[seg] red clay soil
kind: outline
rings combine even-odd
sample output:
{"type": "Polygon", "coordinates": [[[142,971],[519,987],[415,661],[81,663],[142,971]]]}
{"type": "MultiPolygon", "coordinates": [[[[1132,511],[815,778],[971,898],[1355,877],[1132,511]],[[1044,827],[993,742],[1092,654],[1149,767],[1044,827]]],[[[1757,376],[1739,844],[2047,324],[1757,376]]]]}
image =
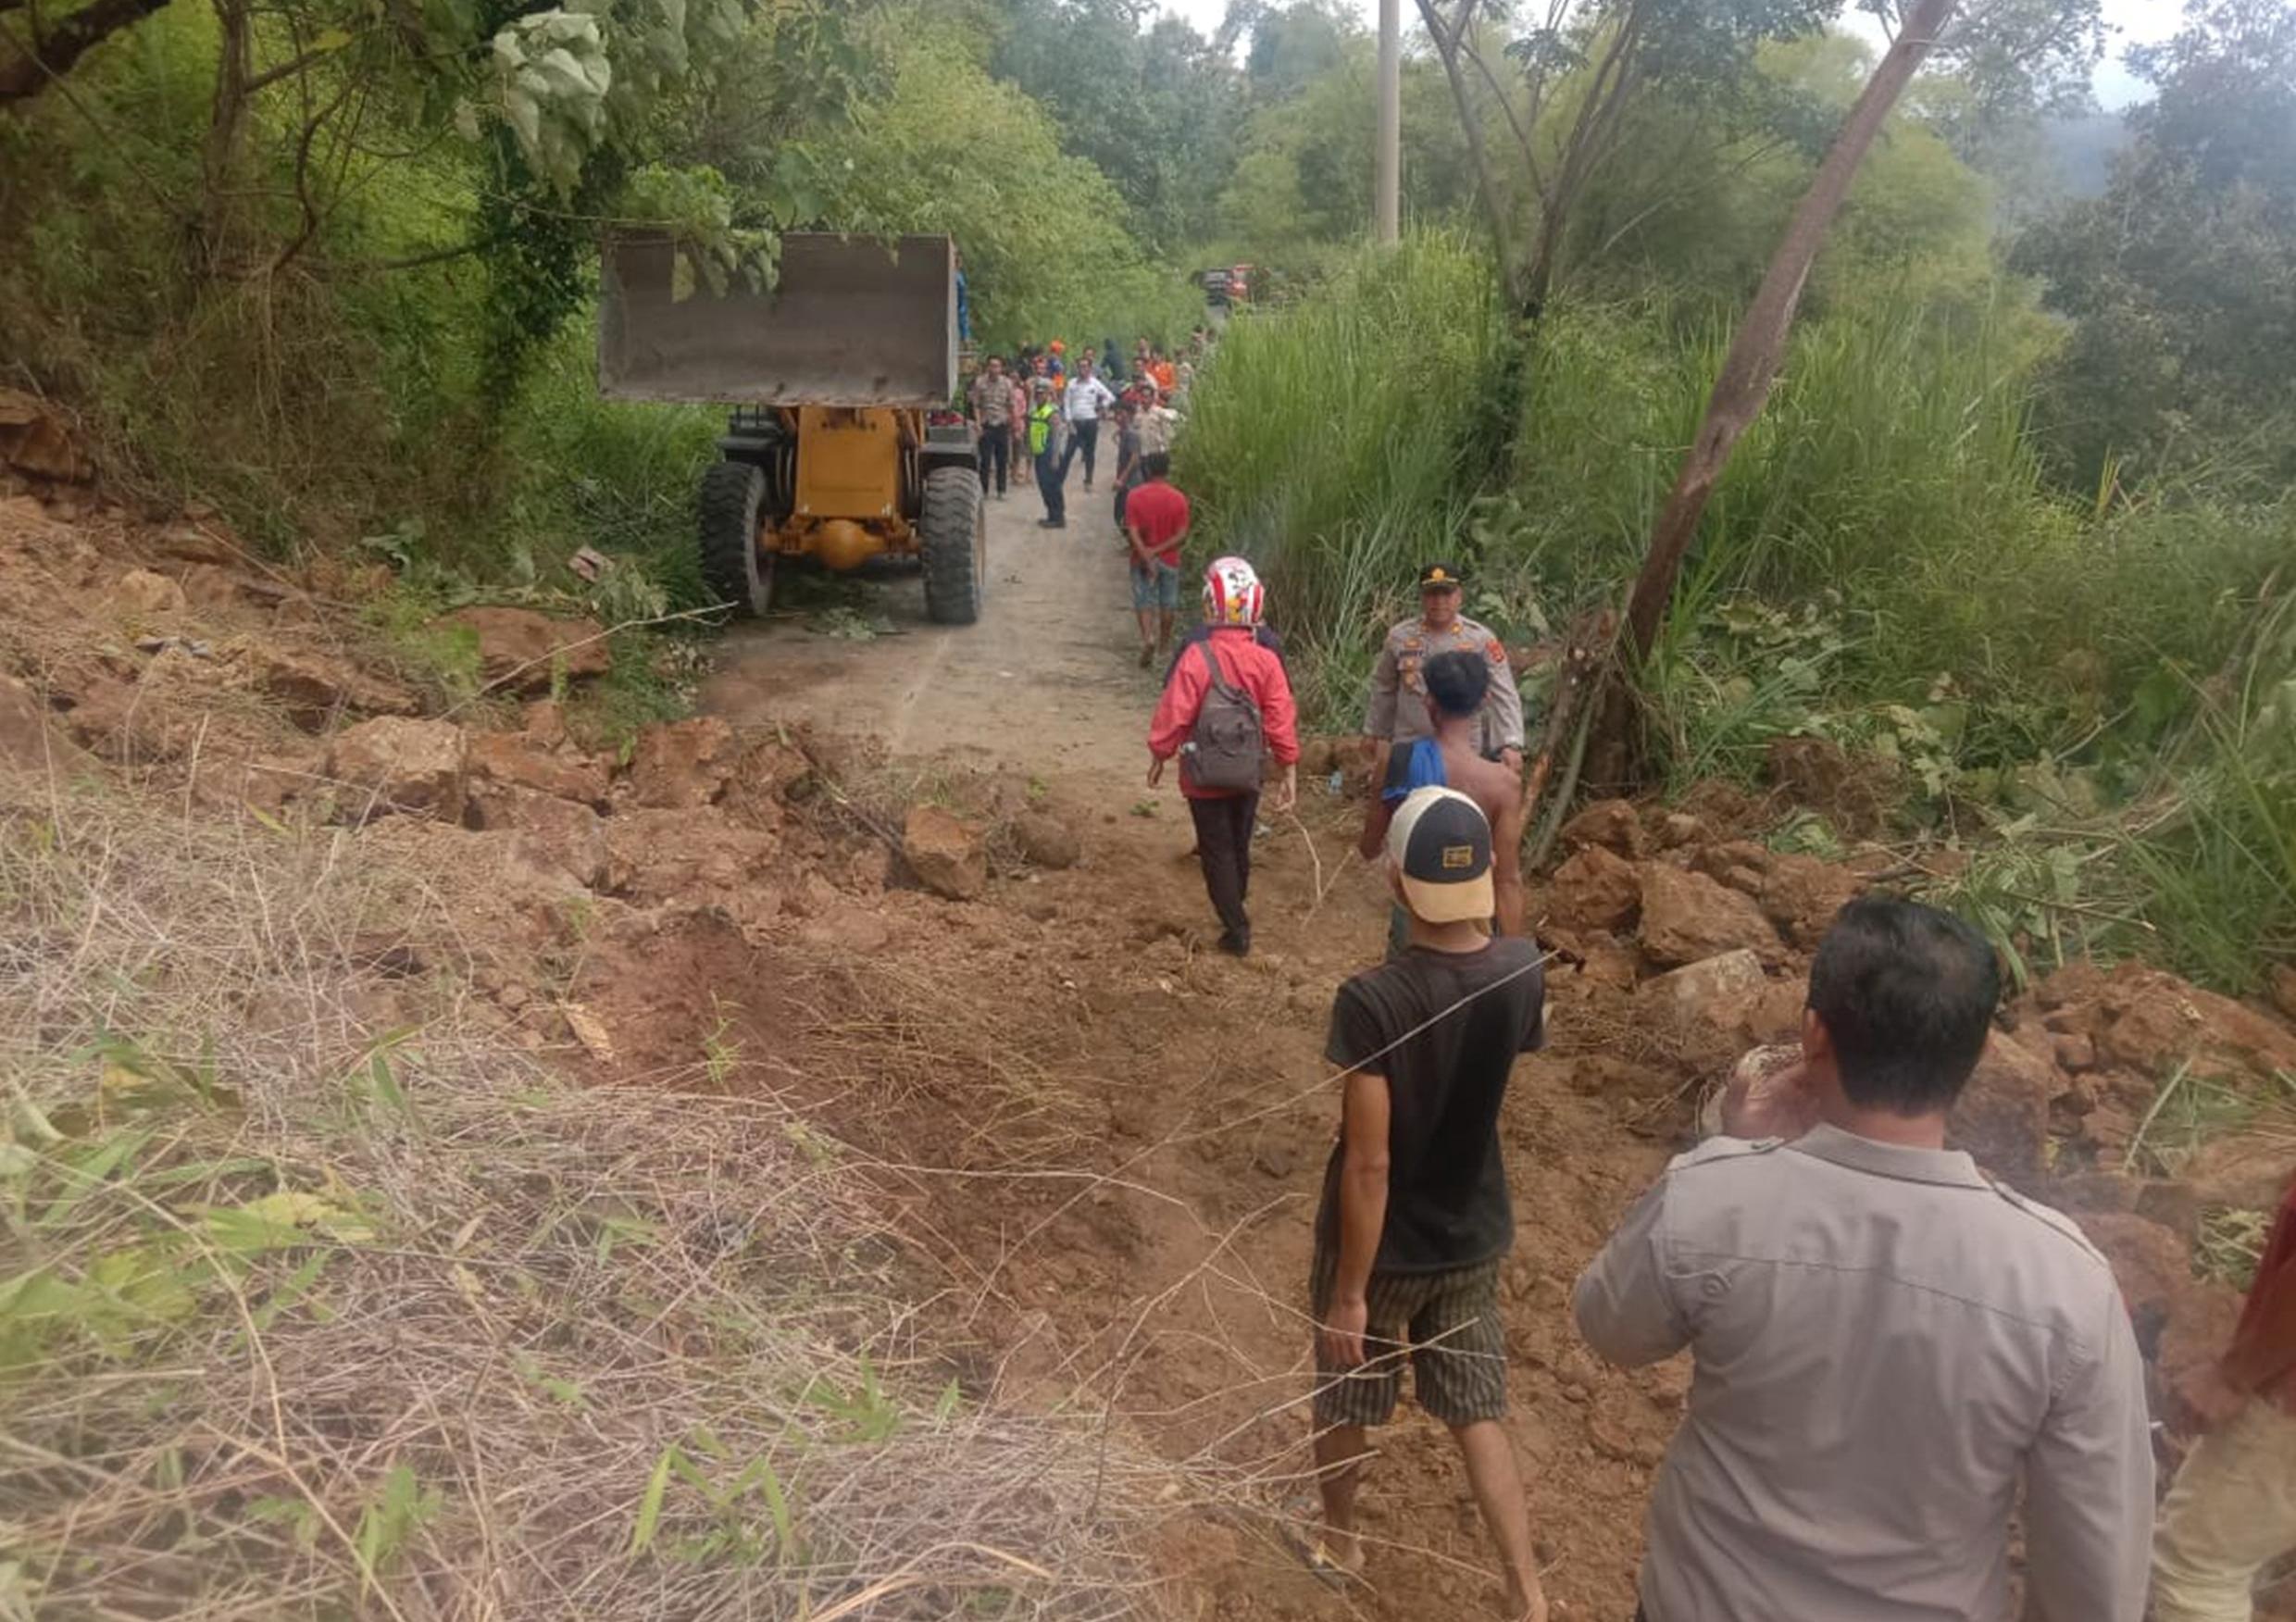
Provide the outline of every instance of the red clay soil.
{"type": "MultiPolygon", "coordinates": [[[[1195,1468],[1203,1496],[1178,1503],[1156,1547],[1168,1615],[1233,1619],[1473,1616],[1497,1601],[1483,1534],[1446,1437],[1410,1408],[1382,1435],[1363,1500],[1371,1546],[1366,1583],[1337,1597],[1307,1576],[1279,1538],[1278,1511],[1304,1483],[1309,1226],[1339,1107],[1321,1046],[1334,987],[1381,954],[1387,898],[1350,851],[1359,812],[1311,774],[1301,820],[1271,818],[1256,857],[1254,958],[1217,956],[1178,798],[1140,788],[1138,730],[1154,687],[1120,665],[1121,596],[1078,616],[1065,541],[1030,535],[1005,586],[1024,620],[963,655],[948,639],[853,649],[780,631],[771,659],[744,655],[736,727],[714,717],[648,733],[626,763],[584,753],[546,703],[475,741],[443,720],[398,718],[436,700],[360,660],[313,579],[281,581],[195,530],[140,526],[118,512],[71,529],[26,500],[0,504],[0,763],[81,750],[180,787],[185,804],[356,823],[421,788],[463,809],[458,823],[386,815],[362,833],[431,868],[459,908],[491,1016],[606,1085],[705,1073],[790,1092],[822,1124],[819,1149],[872,1167],[911,1249],[887,1261],[888,1290],[921,1290],[921,1340],[976,1400],[1084,1410],[1195,1468]],[[908,807],[932,801],[981,829],[990,876],[978,900],[929,894],[891,849],[908,807]],[[853,725],[972,753],[892,760],[798,724],[842,702],[853,725]],[[1083,859],[1056,871],[1020,860],[1023,812],[1064,822],[1083,859]],[[375,783],[339,781],[349,759],[370,759],[375,783]]],[[[1891,866],[1886,852],[1839,868],[1775,855],[1746,838],[1747,802],[1717,792],[1688,813],[1600,806],[1572,830],[1573,855],[1532,905],[1550,944],[1550,1051],[1521,1062],[1501,1126],[1519,1236],[1504,1275],[1512,1417],[1557,1617],[1628,1617],[1650,1477],[1681,1416],[1688,1366],[1614,1371],[1575,1344],[1568,1288],[1626,1205],[1692,1135],[1698,1092],[1747,1045],[1791,1032],[1807,949],[1831,905],[1891,866]]],[[[2205,1210],[2265,1204],[2286,1172],[2285,1136],[2203,1152],[2178,1182],[2132,1178],[2120,1164],[2159,1078],[2189,1056],[2227,1076],[2296,1069],[2296,1037],[2282,1021],[2142,970],[2078,967],[2010,1010],[1962,1126],[1976,1149],[2097,1222],[2150,1351],[2170,1373],[2216,1343],[2234,1297],[2191,1276],[2191,1238],[2205,1210]]],[[[2181,1419],[2164,1379],[2154,1388],[2171,1459],[2181,1419]]]]}

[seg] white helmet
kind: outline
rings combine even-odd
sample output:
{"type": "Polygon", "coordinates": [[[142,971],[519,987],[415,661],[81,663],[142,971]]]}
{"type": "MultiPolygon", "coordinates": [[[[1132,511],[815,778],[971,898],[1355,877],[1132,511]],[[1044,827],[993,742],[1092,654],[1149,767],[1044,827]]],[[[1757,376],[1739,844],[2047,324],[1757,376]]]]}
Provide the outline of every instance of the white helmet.
{"type": "Polygon", "coordinates": [[[1256,627],[1262,620],[1265,605],[1265,589],[1251,563],[1240,556],[1227,555],[1215,560],[1207,567],[1204,590],[1204,611],[1206,621],[1216,626],[1256,627]]]}

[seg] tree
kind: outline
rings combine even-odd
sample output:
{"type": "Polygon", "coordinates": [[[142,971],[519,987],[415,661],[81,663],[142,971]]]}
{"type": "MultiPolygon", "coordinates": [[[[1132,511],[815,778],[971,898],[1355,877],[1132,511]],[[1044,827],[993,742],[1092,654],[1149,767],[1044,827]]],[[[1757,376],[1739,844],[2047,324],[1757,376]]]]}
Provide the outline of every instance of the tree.
{"type": "Polygon", "coordinates": [[[2117,461],[2138,475],[2204,467],[2252,470],[2271,487],[2296,472],[2289,429],[2296,423],[2296,6],[2280,0],[2195,0],[2176,37],[2131,55],[2132,65],[2156,87],[2155,99],[2130,115],[2134,137],[2103,196],[2069,205],[2025,231],[2012,263],[2046,279],[2045,304],[2072,321],[2072,333],[2051,373],[2052,436],[2065,472],[2092,490],[2117,461]]]}
{"type": "Polygon", "coordinates": [[[1147,0],[1012,0],[999,29],[989,69],[1053,118],[1065,152],[1095,164],[1114,183],[1152,250],[1170,252],[1212,229],[1213,205],[1233,167],[1233,137],[1245,111],[1242,80],[1228,56],[1178,19],[1159,16],[1147,0]]]}
{"type": "Polygon", "coordinates": [[[1653,534],[1647,555],[1630,593],[1625,619],[1627,643],[1638,657],[1650,653],[1708,499],[1739,438],[1758,415],[1775,381],[1809,273],[1866,155],[1893,107],[1955,11],[1956,0],[1918,0],[1851,113],[1797,210],[1728,350],[1703,420],[1653,534]]]}
{"type": "Polygon", "coordinates": [[[1575,212],[1619,145],[1628,109],[1646,94],[1661,93],[1678,105],[1727,108],[1753,75],[1753,56],[1761,43],[1814,31],[1838,10],[1840,0],[1548,0],[1543,21],[1503,45],[1517,83],[1507,83],[1489,57],[1481,0],[1417,0],[1420,15],[1452,88],[1509,306],[1534,318],[1553,291],[1575,212]],[[1493,124],[1507,141],[1536,215],[1525,233],[1516,187],[1489,156],[1485,130],[1493,124]]]}
{"type": "MultiPolygon", "coordinates": [[[[1232,243],[1237,256],[1261,263],[1288,260],[1308,247],[1357,243],[1370,228],[1374,131],[1364,111],[1372,92],[1375,66],[1370,40],[1351,38],[1338,61],[1289,95],[1254,112],[1238,138],[1234,172],[1218,203],[1224,243],[1232,243]]],[[[1406,61],[1404,78],[1404,193],[1414,214],[1424,219],[1442,219],[1471,203],[1458,128],[1438,72],[1430,62],[1406,61]]]]}
{"type": "MultiPolygon", "coordinates": [[[[1629,217],[1649,200],[1619,199],[1609,169],[1647,112],[1689,132],[1690,141],[1723,144],[1758,134],[1791,144],[1810,139],[1813,107],[1778,97],[1778,85],[1756,69],[1764,49],[1820,32],[1841,15],[1843,0],[1545,0],[1532,25],[1502,39],[1507,10],[1480,0],[1418,0],[1419,14],[1452,87],[1504,291],[1513,308],[1535,317],[1566,271],[1578,241],[1578,216],[1598,195],[1613,218],[1629,217]]],[[[2085,81],[2103,46],[2099,0],[1978,0],[1948,38],[1928,43],[1939,64],[1960,76],[1972,130],[2060,103],[2085,81]]],[[[1907,17],[1910,0],[1857,0],[1893,28],[1907,17]]]]}
{"type": "Polygon", "coordinates": [[[882,91],[861,105],[833,143],[833,161],[819,163],[818,219],[833,227],[864,231],[947,231],[957,239],[967,265],[977,334],[992,349],[1063,334],[1075,343],[1129,330],[1125,322],[1155,305],[1160,282],[1179,300],[1195,297],[1178,277],[1156,272],[1128,228],[1127,208],[1109,178],[1086,159],[1062,151],[1061,131],[1050,113],[992,77],[967,47],[922,29],[901,27],[897,17],[890,44],[892,72],[882,91]]]}

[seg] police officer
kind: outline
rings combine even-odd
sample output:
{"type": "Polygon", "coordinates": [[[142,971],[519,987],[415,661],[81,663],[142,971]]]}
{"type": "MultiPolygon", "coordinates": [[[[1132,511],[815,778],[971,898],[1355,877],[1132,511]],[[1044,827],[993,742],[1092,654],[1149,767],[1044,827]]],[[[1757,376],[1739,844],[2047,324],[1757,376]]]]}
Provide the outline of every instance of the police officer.
{"type": "Polygon", "coordinates": [[[1373,672],[1366,731],[1381,755],[1393,743],[1412,742],[1431,732],[1422,672],[1426,660],[1452,651],[1470,651],[1489,660],[1491,679],[1481,714],[1481,749],[1484,755],[1521,771],[1524,743],[1524,722],[1520,697],[1504,645],[1491,630],[1459,613],[1463,584],[1456,568],[1447,564],[1430,565],[1421,575],[1422,612],[1418,618],[1397,624],[1389,631],[1373,672]]]}

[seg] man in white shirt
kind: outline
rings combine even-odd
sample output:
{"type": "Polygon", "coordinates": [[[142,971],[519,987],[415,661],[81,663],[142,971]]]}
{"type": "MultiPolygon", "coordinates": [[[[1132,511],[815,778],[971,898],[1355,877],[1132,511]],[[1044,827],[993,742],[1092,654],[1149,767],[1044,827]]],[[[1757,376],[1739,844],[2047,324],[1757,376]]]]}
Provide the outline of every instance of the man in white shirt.
{"type": "Polygon", "coordinates": [[[1825,936],[1811,971],[1798,1089],[1817,1123],[1792,1142],[1720,1137],[1673,1162],[1578,1282],[1573,1309],[1582,1336],[1611,1361],[1640,1366],[1690,1349],[1695,1366],[1684,1419],[1654,1487],[1639,1591],[1644,1622],[1942,1622],[2010,1617],[2011,1520],[2022,1486],[2026,1612],[2052,1622],[2140,1622],[2155,1493],[2142,1363],[2113,1271],[2068,1219],[1981,1177],[1968,1155],[1944,1148],[1945,1119],[1983,1051],[2000,988],[1993,948],[1960,919],[1908,902],[1871,896],[1845,906],[1825,936]]]}
{"type": "Polygon", "coordinates": [[[1097,375],[1093,360],[1088,354],[1078,360],[1076,371],[1066,385],[1063,400],[1063,413],[1071,430],[1070,446],[1059,468],[1064,484],[1070,464],[1080,450],[1085,470],[1084,490],[1091,492],[1094,480],[1097,433],[1102,413],[1115,406],[1117,396],[1097,375]]]}

